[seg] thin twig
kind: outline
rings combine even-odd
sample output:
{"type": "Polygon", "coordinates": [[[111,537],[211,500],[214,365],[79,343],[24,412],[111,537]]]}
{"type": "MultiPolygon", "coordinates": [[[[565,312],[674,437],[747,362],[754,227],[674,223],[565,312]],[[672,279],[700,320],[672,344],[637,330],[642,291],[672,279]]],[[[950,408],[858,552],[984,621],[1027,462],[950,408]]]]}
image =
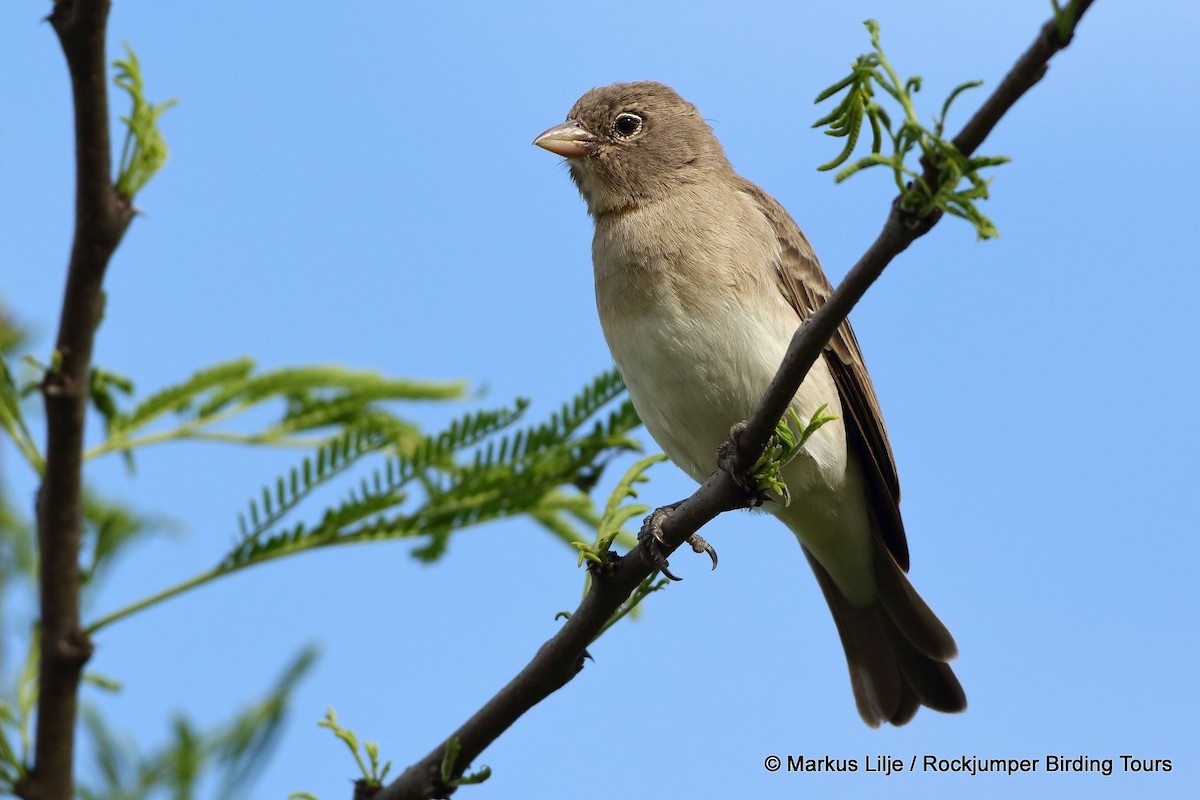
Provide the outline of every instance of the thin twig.
{"type": "MultiPolygon", "coordinates": [[[[529,664],[451,736],[458,739],[462,749],[451,773],[459,777],[490,743],[527,711],[568,682],[581,669],[585,649],[629,595],[655,569],[639,548],[606,569],[595,572],[592,590],[556,635],[542,646],[529,664]]],[[[830,336],[892,259],[935,225],[938,218],[914,219],[902,210],[897,197],[881,233],[827,301],[801,325],[793,337],[783,363],[736,444],[739,464],[754,464],[765,449],[769,439],[807,373],[821,353],[830,336]]],[[[965,154],[974,151],[1014,103],[1040,79],[1050,58],[1070,42],[1059,40],[1054,22],[1046,24],[1035,41],[954,141],[965,154]]],[[[661,526],[668,553],[681,545],[687,537],[723,511],[745,507],[744,492],[729,473],[717,472],[668,516],[661,526]]],[[[403,772],[393,783],[373,796],[373,800],[413,800],[448,796],[455,790],[442,782],[440,770],[446,747],[442,744],[403,772]]],[[[1093,1],[1081,0],[1075,24],[1093,1]]],[[[936,191],[936,175],[929,185],[936,191]]]]}
{"type": "Polygon", "coordinates": [[[15,789],[24,800],[71,800],[73,794],[74,750],[78,690],[83,667],[91,653],[91,643],[80,627],[79,549],[82,532],[82,451],[94,335],[102,312],[102,282],[107,265],[134,213],[128,199],[118,194],[112,184],[105,40],[109,3],[104,0],[59,0],[48,19],[59,38],[70,72],[74,107],[76,152],[76,206],[74,235],[54,359],[42,383],[47,425],[46,468],[37,503],[40,568],[41,652],[34,762],[29,773],[15,789]]]}

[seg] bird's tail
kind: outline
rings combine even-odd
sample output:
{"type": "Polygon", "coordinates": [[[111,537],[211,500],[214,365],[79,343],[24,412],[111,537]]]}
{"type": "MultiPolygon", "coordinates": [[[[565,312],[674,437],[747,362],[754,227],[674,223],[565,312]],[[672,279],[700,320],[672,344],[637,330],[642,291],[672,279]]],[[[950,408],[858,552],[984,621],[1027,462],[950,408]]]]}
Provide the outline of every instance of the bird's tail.
{"type": "Polygon", "coordinates": [[[876,603],[867,607],[853,607],[836,585],[830,575],[805,547],[804,551],[829,605],[844,647],[857,708],[864,721],[873,728],[887,722],[897,726],[908,723],[921,705],[943,712],[959,712],[966,708],[965,692],[947,662],[957,656],[957,647],[951,634],[917,593],[882,542],[874,536],[874,564],[877,592],[876,603]]]}

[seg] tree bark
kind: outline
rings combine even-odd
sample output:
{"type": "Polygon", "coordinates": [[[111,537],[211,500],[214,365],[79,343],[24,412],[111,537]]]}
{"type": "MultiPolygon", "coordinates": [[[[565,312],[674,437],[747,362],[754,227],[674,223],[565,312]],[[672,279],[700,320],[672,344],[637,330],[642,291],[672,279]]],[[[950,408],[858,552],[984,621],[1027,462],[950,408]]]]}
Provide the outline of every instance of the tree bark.
{"type": "Polygon", "coordinates": [[[103,311],[102,284],[107,265],[133,216],[131,202],[117,192],[112,182],[105,44],[108,0],[59,0],[49,18],[66,58],[71,80],[75,123],[76,193],[75,228],[55,350],[42,384],[47,426],[46,463],[36,509],[40,563],[40,658],[34,764],[16,789],[25,800],[72,800],[77,697],[83,668],[93,649],[80,624],[80,582],[79,555],[82,533],[82,458],[94,336],[103,311]]]}

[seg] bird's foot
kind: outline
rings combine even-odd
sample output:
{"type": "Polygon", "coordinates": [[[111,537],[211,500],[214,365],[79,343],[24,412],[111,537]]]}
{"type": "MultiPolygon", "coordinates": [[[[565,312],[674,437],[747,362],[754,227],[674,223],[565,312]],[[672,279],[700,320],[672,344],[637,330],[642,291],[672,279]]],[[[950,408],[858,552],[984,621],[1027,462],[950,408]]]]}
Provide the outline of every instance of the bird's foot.
{"type": "Polygon", "coordinates": [[[745,420],[734,424],[730,430],[729,438],[720,445],[717,452],[718,467],[729,475],[737,486],[744,492],[748,507],[759,508],[771,497],[759,487],[751,470],[743,467],[738,456],[741,438],[747,426],[745,420]]]}
{"type": "MultiPolygon", "coordinates": [[[[683,580],[669,571],[669,562],[661,550],[666,544],[662,531],[662,523],[679,504],[675,503],[670,505],[658,508],[645,518],[641,529],[638,534],[639,543],[654,567],[670,580],[676,581],[683,580]]],[[[696,554],[707,553],[712,561],[712,569],[716,568],[718,561],[716,551],[707,541],[697,534],[693,533],[686,540],[696,554]]]]}

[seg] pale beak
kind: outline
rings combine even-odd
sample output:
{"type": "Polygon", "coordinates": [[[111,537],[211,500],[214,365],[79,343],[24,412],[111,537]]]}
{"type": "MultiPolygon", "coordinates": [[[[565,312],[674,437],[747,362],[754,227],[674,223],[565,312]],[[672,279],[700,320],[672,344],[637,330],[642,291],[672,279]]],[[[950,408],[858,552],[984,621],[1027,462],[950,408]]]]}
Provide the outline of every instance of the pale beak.
{"type": "Polygon", "coordinates": [[[597,138],[577,121],[569,120],[564,123],[551,128],[539,135],[532,143],[558,155],[568,158],[580,157],[590,153],[593,145],[597,142],[597,138]]]}

